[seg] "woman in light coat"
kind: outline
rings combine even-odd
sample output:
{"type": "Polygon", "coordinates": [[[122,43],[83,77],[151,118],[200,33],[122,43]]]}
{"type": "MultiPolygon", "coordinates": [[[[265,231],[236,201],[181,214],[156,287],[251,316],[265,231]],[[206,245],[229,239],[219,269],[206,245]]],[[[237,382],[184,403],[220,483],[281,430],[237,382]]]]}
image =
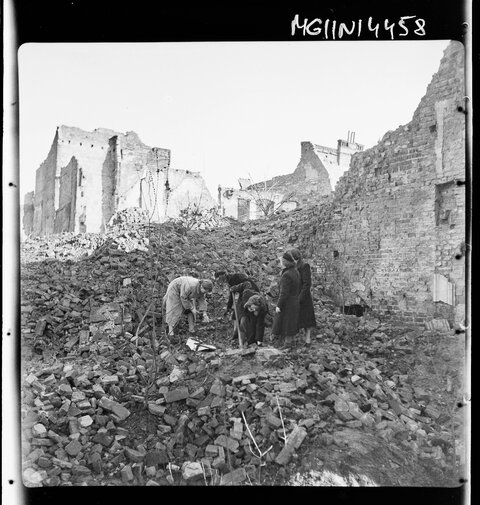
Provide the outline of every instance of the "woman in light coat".
{"type": "Polygon", "coordinates": [[[200,280],[189,276],[182,276],[175,279],[168,285],[166,293],[163,299],[163,312],[164,320],[168,326],[168,332],[169,336],[173,336],[174,329],[177,325],[182,315],[187,313],[189,328],[189,332],[194,333],[194,323],[197,313],[202,313],[204,322],[208,322],[207,310],[207,306],[205,298],[205,293],[212,291],[213,283],[207,279],[200,280]]]}

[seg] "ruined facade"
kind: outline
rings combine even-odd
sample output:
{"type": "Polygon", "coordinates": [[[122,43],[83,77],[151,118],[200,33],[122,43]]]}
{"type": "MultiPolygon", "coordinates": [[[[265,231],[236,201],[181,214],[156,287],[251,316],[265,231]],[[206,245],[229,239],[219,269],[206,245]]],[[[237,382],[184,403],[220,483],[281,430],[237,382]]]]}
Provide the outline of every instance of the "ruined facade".
{"type": "Polygon", "coordinates": [[[67,231],[76,232],[103,232],[114,212],[130,207],[138,207],[148,210],[152,221],[161,222],[170,217],[176,217],[181,209],[190,204],[197,204],[204,209],[217,206],[199,173],[170,169],[170,150],[146,146],[135,132],[119,133],[112,130],[101,128],[88,132],[75,127],[59,126],[47,157],[37,170],[35,190],[33,201],[33,223],[30,230],[29,225],[31,218],[25,202],[24,215],[24,232],[28,235],[42,235],[67,231]]]}
{"type": "Polygon", "coordinates": [[[24,198],[24,202],[21,206],[20,214],[22,217],[22,229],[24,234],[28,236],[32,233],[33,229],[34,207],[34,191],[25,194],[24,198]]]}
{"type": "Polygon", "coordinates": [[[314,144],[308,141],[302,142],[300,160],[294,172],[286,175],[277,176],[267,181],[254,184],[243,181],[239,181],[240,188],[219,188],[218,202],[223,215],[243,220],[254,219],[264,217],[271,211],[279,209],[287,211],[294,209],[299,205],[314,202],[320,198],[331,194],[341,176],[349,167],[352,155],[363,150],[363,146],[355,142],[355,132],[348,132],[347,140],[338,139],[337,148],[332,148],[314,144]]]}
{"type": "Polygon", "coordinates": [[[407,322],[420,323],[437,319],[447,319],[450,324],[457,324],[465,318],[465,179],[464,49],[460,43],[452,42],[445,51],[439,70],[434,76],[410,123],[388,132],[377,145],[353,156],[350,169],[340,178],[330,204],[314,207],[301,223],[295,223],[291,239],[308,252],[319,274],[325,272],[325,281],[339,297],[344,296],[347,303],[363,303],[377,313],[407,322]]]}

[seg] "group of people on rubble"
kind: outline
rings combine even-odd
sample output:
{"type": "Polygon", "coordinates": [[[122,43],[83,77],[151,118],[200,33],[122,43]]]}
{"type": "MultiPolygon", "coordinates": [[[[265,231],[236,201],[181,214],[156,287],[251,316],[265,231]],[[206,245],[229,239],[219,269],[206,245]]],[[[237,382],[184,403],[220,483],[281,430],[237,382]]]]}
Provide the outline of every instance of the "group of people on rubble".
{"type": "MultiPolygon", "coordinates": [[[[311,289],[311,269],[309,263],[303,260],[299,249],[294,248],[286,250],[279,259],[281,270],[278,299],[274,310],[271,334],[271,340],[283,347],[293,346],[295,336],[304,329],[305,344],[311,344],[311,330],[316,326],[311,289]]],[[[214,272],[215,281],[220,285],[229,287],[229,296],[224,317],[230,317],[234,324],[233,338],[237,339],[239,334],[242,345],[256,344],[262,346],[267,318],[271,318],[266,300],[255,280],[242,272],[229,273],[225,271],[214,272]]],[[[208,279],[198,279],[188,276],[181,276],[170,282],[163,300],[164,321],[168,326],[168,335],[173,337],[174,331],[183,314],[187,315],[189,331],[193,333],[197,314],[202,314],[203,322],[209,322],[205,295],[213,291],[213,282],[208,279]]]]}

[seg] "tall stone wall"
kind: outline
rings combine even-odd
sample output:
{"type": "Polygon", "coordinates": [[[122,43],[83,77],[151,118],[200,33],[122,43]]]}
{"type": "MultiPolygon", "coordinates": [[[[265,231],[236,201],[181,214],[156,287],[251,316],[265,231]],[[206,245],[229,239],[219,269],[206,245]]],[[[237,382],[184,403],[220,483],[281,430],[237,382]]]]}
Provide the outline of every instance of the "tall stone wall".
{"type": "Polygon", "coordinates": [[[75,228],[75,221],[77,214],[76,210],[77,200],[78,170],[78,164],[76,159],[73,156],[67,166],[62,168],[60,173],[59,196],[58,210],[56,212],[54,230],[55,233],[60,233],[63,231],[73,231],[75,228]]]}
{"type": "Polygon", "coordinates": [[[46,235],[54,233],[55,209],[55,193],[57,166],[56,162],[57,156],[57,149],[58,131],[55,135],[54,140],[46,159],[36,171],[36,178],[34,204],[33,235],[37,235],[42,234],[46,235]]]}
{"type": "MultiPolygon", "coordinates": [[[[103,231],[106,217],[103,212],[102,204],[103,186],[106,181],[104,175],[104,167],[109,149],[109,140],[112,136],[121,135],[109,129],[99,128],[91,132],[85,131],[75,127],[60,126],[58,130],[57,173],[57,177],[60,175],[62,168],[68,165],[73,157],[77,160],[79,173],[80,190],[83,194],[83,205],[85,209],[85,214],[83,222],[87,231],[103,231]]],[[[55,229],[59,231],[66,231],[60,223],[55,229]]]]}
{"type": "Polygon", "coordinates": [[[23,216],[22,220],[23,230],[25,236],[29,236],[33,232],[34,210],[34,191],[25,194],[24,201],[21,211],[21,215],[23,216]]]}
{"type": "Polygon", "coordinates": [[[151,211],[152,221],[161,221],[178,216],[180,209],[191,203],[199,203],[201,208],[211,208],[216,205],[199,173],[170,169],[170,153],[169,149],[153,148],[143,144],[135,132],[119,133],[109,129],[99,128],[91,132],[84,131],[76,127],[60,126],[57,130],[48,157],[37,170],[33,217],[33,234],[38,235],[67,231],[82,232],[103,232],[114,213],[129,207],[140,207],[151,211]]]}
{"type": "Polygon", "coordinates": [[[344,295],[348,304],[361,301],[378,313],[407,322],[420,323],[437,317],[448,318],[451,322],[463,320],[465,299],[464,260],[460,253],[465,235],[465,118],[462,108],[464,94],[464,53],[462,44],[453,41],[446,50],[438,72],[434,76],[410,123],[386,134],[377,146],[353,156],[350,168],[339,181],[330,204],[311,210],[309,217],[297,227],[298,244],[309,252],[318,273],[328,272],[325,279],[340,298],[344,295]],[[451,303],[437,300],[446,296],[435,291],[434,274],[442,274],[455,290],[451,303]],[[339,271],[344,276],[341,283],[339,271]]]}

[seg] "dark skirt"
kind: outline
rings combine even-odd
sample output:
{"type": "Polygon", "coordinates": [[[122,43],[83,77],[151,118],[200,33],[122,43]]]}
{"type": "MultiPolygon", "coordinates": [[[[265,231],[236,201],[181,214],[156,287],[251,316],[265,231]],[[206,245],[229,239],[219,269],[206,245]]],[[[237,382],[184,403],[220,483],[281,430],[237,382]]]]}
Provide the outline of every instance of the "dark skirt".
{"type": "Polygon", "coordinates": [[[316,321],[314,311],[313,301],[310,293],[308,293],[304,300],[300,303],[299,308],[298,325],[298,329],[303,329],[312,328],[316,327],[316,321]]]}
{"type": "Polygon", "coordinates": [[[272,329],[272,334],[274,335],[283,337],[288,336],[295,336],[298,332],[298,326],[299,304],[298,296],[293,296],[288,298],[284,309],[279,313],[275,312],[272,329]]]}

